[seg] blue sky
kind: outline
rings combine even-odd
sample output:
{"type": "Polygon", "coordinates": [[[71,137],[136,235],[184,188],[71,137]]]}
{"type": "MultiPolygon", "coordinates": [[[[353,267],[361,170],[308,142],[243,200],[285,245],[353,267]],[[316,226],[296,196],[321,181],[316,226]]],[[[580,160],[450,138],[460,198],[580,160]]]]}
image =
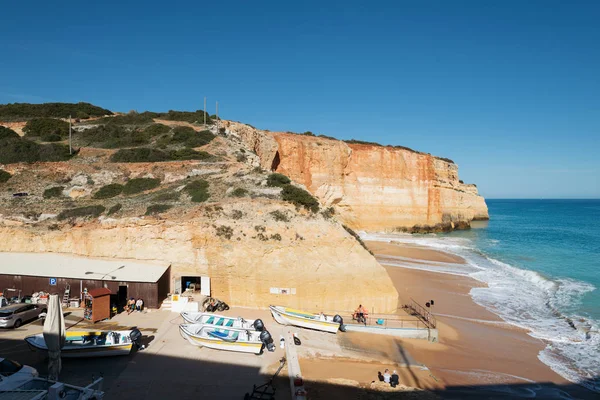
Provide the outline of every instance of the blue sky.
{"type": "Polygon", "coordinates": [[[118,111],[142,110],[199,109],[207,95],[211,114],[218,99],[221,116],[270,130],[311,131],[345,139],[351,138],[402,145],[456,160],[463,181],[476,183],[486,198],[600,197],[600,1],[488,1],[300,2],[175,2],[79,2],[5,2],[0,30],[0,102],[86,101],[118,111]]]}

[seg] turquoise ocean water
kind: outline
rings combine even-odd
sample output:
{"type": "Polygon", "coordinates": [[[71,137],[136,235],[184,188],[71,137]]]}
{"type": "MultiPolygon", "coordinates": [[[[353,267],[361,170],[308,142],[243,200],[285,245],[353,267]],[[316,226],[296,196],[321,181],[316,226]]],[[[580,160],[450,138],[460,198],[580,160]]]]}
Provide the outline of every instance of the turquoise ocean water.
{"type": "Polygon", "coordinates": [[[569,380],[600,392],[600,200],[487,200],[490,222],[475,222],[471,230],[438,235],[397,235],[364,233],[365,239],[394,241],[431,246],[465,257],[467,265],[436,263],[430,265],[412,264],[403,259],[396,260],[398,266],[419,268],[435,272],[469,276],[486,283],[488,287],[472,289],[471,295],[476,302],[494,312],[509,323],[529,329],[531,335],[543,340],[547,346],[539,355],[540,360],[569,380]]]}

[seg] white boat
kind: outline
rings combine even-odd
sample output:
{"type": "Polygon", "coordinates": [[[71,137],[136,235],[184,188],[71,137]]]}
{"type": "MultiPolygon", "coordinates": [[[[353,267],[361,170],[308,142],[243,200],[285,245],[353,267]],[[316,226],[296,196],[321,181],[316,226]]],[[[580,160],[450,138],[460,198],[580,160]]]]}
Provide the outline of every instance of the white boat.
{"type": "Polygon", "coordinates": [[[198,312],[182,312],[181,315],[185,321],[191,324],[211,325],[216,327],[248,329],[253,330],[261,331],[265,328],[261,320],[246,320],[241,317],[229,317],[210,313],[198,312]]]}
{"type": "MultiPolygon", "coordinates": [[[[131,353],[132,349],[141,347],[141,332],[137,329],[132,330],[118,331],[66,331],[65,339],[65,343],[61,350],[61,358],[74,358],[97,357],[124,355],[131,353]]],[[[26,337],[25,340],[32,349],[41,352],[47,352],[48,350],[42,333],[26,337]]]]}
{"type": "Polygon", "coordinates": [[[333,333],[337,333],[338,330],[345,331],[342,317],[338,315],[331,316],[320,313],[321,314],[315,314],[280,306],[270,306],[271,313],[277,322],[284,325],[291,325],[311,329],[333,333]]]}
{"type": "Polygon", "coordinates": [[[220,328],[212,325],[190,324],[181,324],[179,327],[181,335],[193,345],[220,350],[224,350],[248,353],[261,354],[266,345],[271,352],[275,349],[270,335],[265,329],[261,332],[252,330],[235,328],[220,328]]]}

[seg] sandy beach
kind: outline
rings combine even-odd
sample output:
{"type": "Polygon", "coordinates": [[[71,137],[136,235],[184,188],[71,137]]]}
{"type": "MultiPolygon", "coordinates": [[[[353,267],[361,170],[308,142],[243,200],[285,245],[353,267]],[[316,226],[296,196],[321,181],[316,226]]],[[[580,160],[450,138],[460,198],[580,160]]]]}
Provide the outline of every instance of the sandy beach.
{"type": "MultiPolygon", "coordinates": [[[[593,394],[583,388],[575,387],[540,361],[537,354],[546,346],[543,342],[528,335],[526,331],[504,322],[496,315],[475,303],[468,294],[472,287],[484,285],[476,280],[466,277],[384,265],[399,293],[399,308],[412,298],[423,304],[432,299],[436,302],[433,311],[437,318],[440,340],[434,344],[417,340],[402,340],[402,344],[417,361],[426,365],[440,384],[446,388],[467,385],[523,384],[529,382],[569,385],[569,393],[585,398],[593,394]]],[[[460,257],[432,249],[395,243],[367,242],[368,246],[380,260],[390,256],[410,258],[416,261],[437,261],[456,263],[465,263],[460,257]]]]}

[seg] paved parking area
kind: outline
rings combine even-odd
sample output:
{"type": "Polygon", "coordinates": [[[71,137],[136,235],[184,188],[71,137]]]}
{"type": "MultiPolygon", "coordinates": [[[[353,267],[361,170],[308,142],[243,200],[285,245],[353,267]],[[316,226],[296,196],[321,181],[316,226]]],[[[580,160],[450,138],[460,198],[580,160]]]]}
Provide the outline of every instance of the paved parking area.
{"type": "MultiPolygon", "coordinates": [[[[279,365],[279,359],[286,354],[279,348],[273,353],[266,352],[261,356],[213,350],[194,346],[180,336],[178,326],[182,321],[180,315],[166,311],[153,311],[146,313],[121,314],[109,321],[91,325],[81,319],[82,312],[76,309],[65,317],[67,329],[128,329],[136,325],[145,336],[147,348],[129,356],[83,359],[63,359],[63,367],[60,377],[65,382],[82,385],[90,383],[93,377],[104,376],[107,399],[164,399],[176,395],[178,399],[199,398],[222,399],[243,398],[244,394],[252,390],[253,385],[265,383],[279,365]]],[[[45,375],[47,370],[46,358],[30,350],[23,339],[27,336],[42,332],[42,321],[34,321],[14,330],[0,330],[0,355],[37,368],[41,375],[45,375]]],[[[285,380],[278,380],[277,399],[290,399],[290,391],[285,380]]],[[[279,326],[265,318],[276,342],[279,338],[279,326]]],[[[256,318],[245,310],[243,316],[250,318],[256,318]]],[[[236,312],[230,309],[229,314],[236,312]]]]}

